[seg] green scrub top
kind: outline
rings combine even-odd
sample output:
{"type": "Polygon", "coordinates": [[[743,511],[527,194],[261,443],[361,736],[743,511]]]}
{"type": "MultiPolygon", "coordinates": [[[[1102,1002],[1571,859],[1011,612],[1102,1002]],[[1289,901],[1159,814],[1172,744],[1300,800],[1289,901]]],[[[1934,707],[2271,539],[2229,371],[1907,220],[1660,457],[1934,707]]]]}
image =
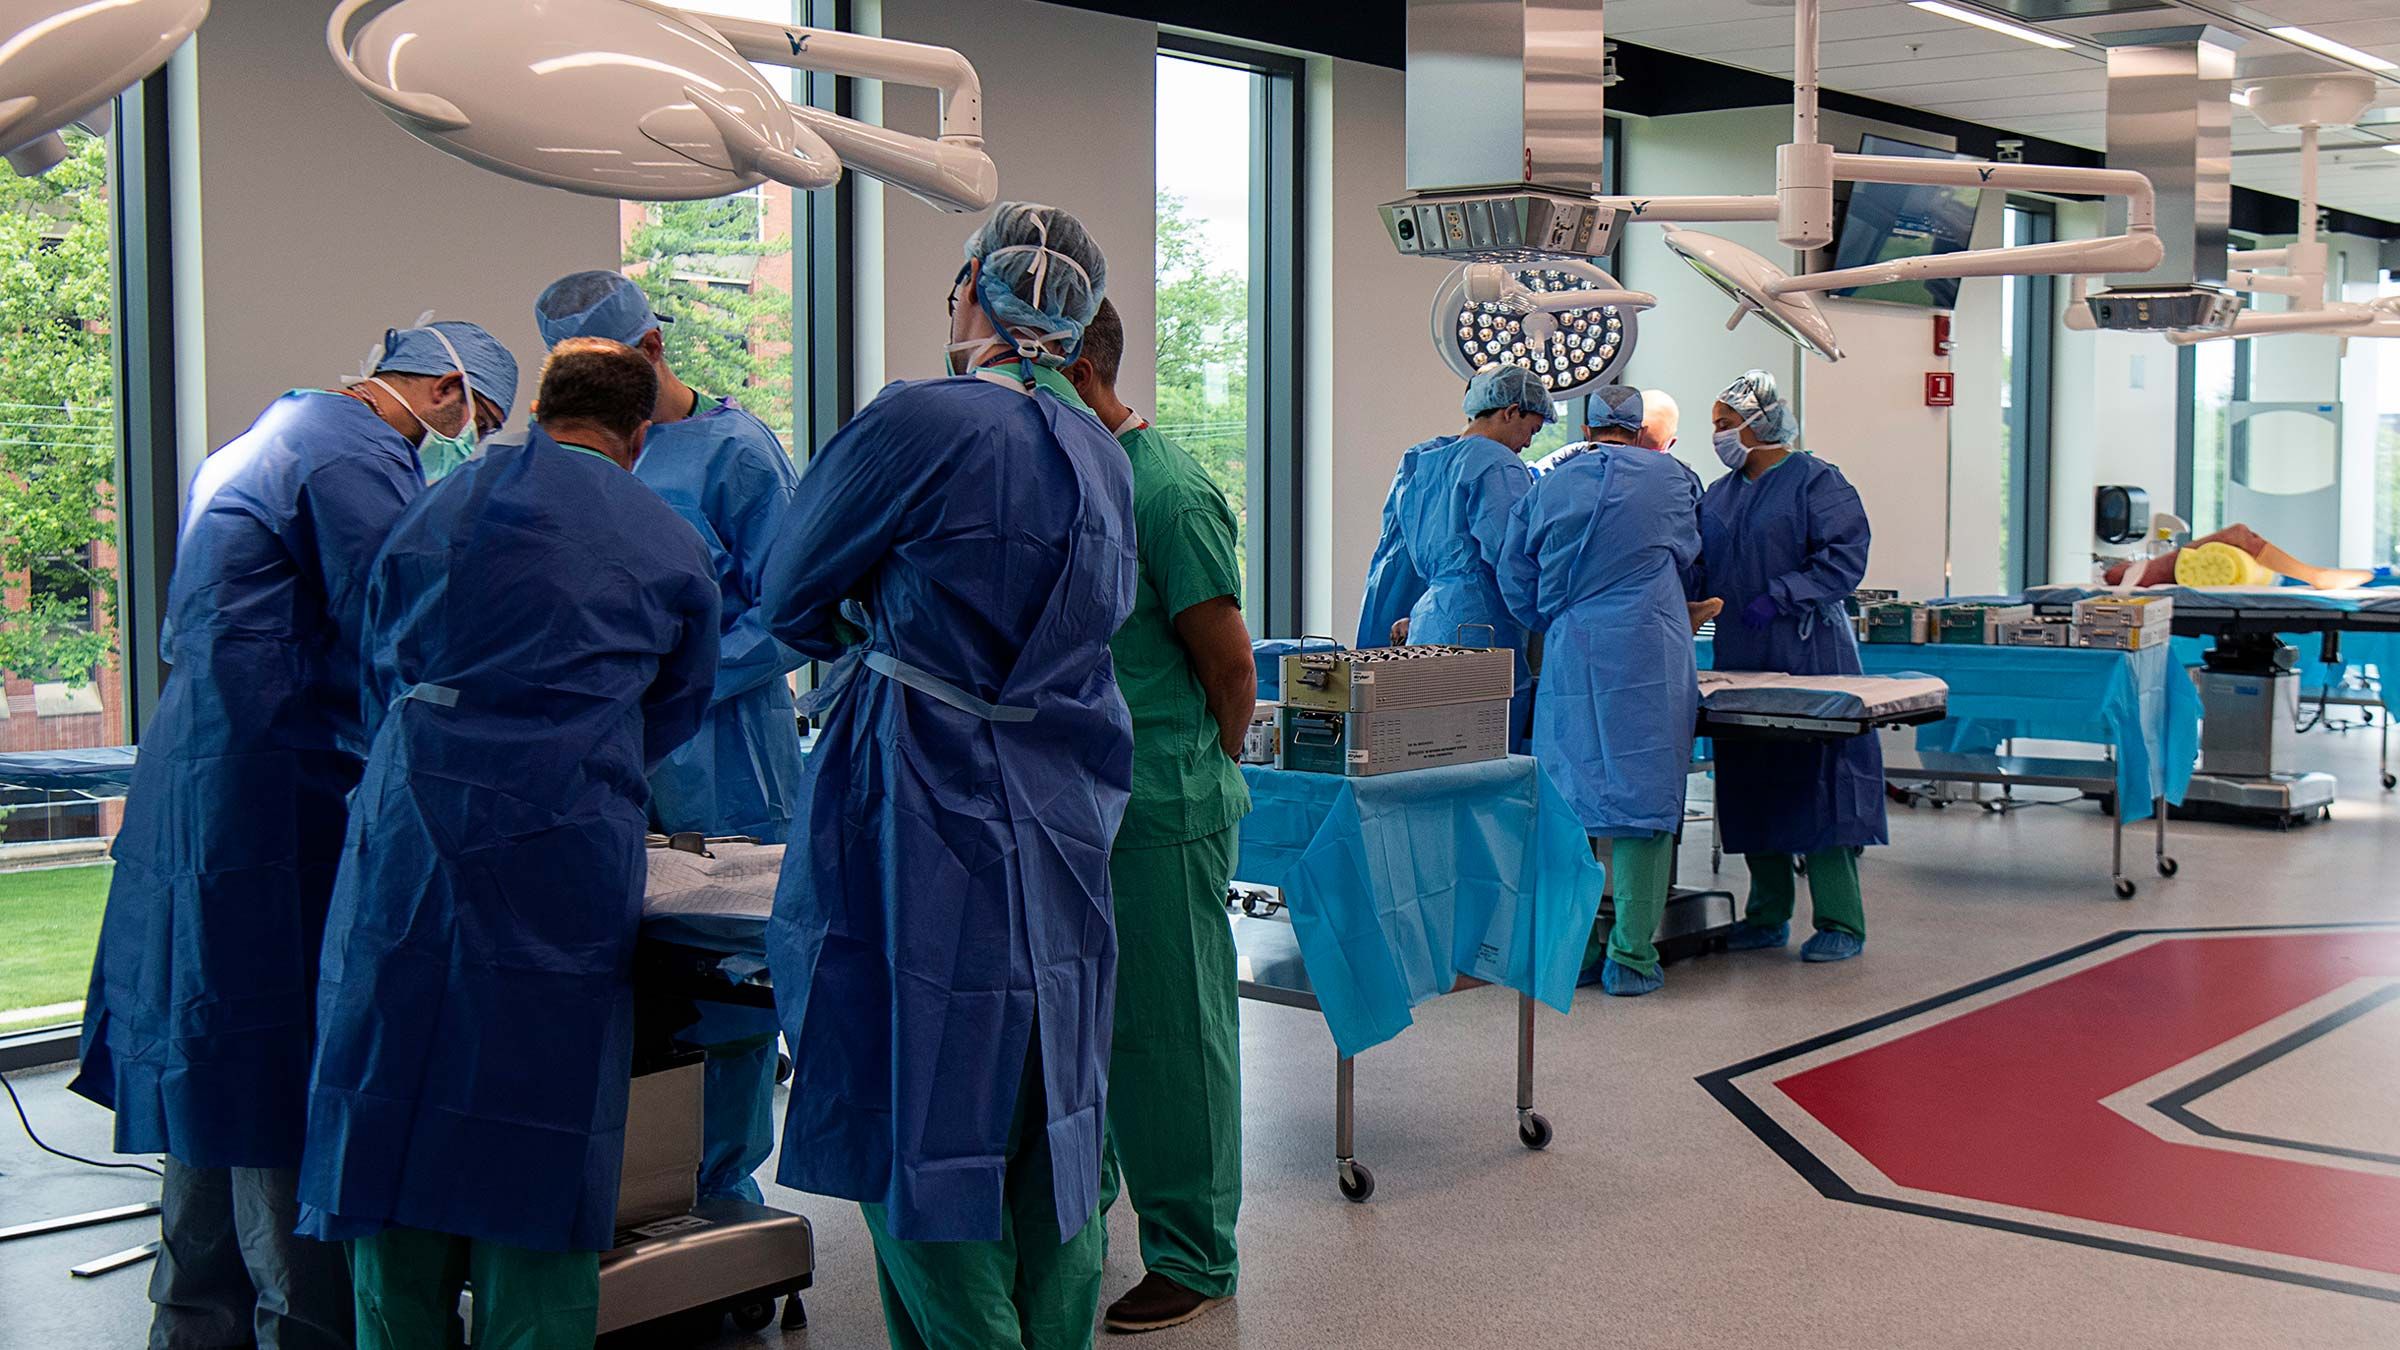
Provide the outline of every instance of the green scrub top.
{"type": "Polygon", "coordinates": [[[1138,560],[1136,608],[1111,645],[1118,683],[1131,712],[1135,744],[1132,797],[1116,843],[1121,847],[1152,847],[1201,839],[1236,824],[1250,810],[1250,794],[1235,762],[1223,753],[1203,688],[1172,622],[1192,606],[1225,596],[1240,600],[1240,558],[1235,519],[1222,491],[1190,454],[1141,421],[1118,434],[1132,465],[1138,560]]]}

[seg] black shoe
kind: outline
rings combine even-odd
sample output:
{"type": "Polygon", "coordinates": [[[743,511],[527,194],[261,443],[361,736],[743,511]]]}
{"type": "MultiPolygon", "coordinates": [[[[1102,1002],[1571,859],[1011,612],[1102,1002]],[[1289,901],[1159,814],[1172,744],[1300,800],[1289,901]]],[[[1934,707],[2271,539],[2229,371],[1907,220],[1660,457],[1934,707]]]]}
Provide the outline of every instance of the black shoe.
{"type": "Polygon", "coordinates": [[[1173,1327],[1193,1320],[1209,1310],[1230,1301],[1230,1297],[1209,1297],[1191,1290],[1160,1274],[1148,1273],[1125,1295],[1108,1307],[1104,1317],[1104,1327],[1111,1333],[1142,1333],[1173,1327]]]}

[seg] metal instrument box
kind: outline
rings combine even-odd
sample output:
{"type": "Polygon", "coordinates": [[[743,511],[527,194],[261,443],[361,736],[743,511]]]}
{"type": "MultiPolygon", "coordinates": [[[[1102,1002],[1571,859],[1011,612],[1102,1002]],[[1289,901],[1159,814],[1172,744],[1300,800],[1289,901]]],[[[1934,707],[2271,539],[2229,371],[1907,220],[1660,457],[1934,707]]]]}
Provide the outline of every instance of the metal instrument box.
{"type": "Polygon", "coordinates": [[[2035,618],[2009,622],[2000,627],[1999,645],[2026,647],[2067,647],[2072,645],[2073,629],[2071,622],[2054,619],[2035,618]]]}
{"type": "Polygon", "coordinates": [[[2003,606],[1971,603],[1939,606],[1931,608],[1934,641],[1942,644],[1997,645],[2000,641],[2000,632],[2009,624],[2033,619],[2033,611],[2029,605],[2003,606]]]}
{"type": "Polygon", "coordinates": [[[1292,653],[1283,657],[1280,698],[1287,708],[1350,712],[1386,712],[1513,697],[1515,681],[1515,655],[1510,649],[1427,645],[1292,653]]]}
{"type": "Polygon", "coordinates": [[[1863,616],[1867,642],[1881,644],[1921,644],[1928,641],[1930,630],[1930,616],[1925,606],[1912,602],[1884,602],[1868,606],[1863,616]]]}
{"type": "Polygon", "coordinates": [[[1283,770],[1363,777],[1410,770],[1501,759],[1509,753],[1510,705],[1505,698],[1369,712],[1351,712],[1296,707],[1287,699],[1281,711],[1280,766],[1283,770]]]}
{"type": "Polygon", "coordinates": [[[2086,599],[2075,604],[2073,618],[2076,646],[2120,650],[2138,650],[2168,642],[2172,632],[2173,600],[2167,596],[2129,596],[2086,599]]]}

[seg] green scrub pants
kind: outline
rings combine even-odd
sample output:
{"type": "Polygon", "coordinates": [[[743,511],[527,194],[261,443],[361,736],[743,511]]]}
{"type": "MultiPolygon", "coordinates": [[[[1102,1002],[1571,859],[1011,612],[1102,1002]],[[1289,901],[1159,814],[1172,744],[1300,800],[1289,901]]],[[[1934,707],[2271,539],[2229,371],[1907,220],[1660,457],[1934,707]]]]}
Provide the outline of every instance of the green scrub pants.
{"type": "Polygon", "coordinates": [[[589,1350],[596,1336],[599,1293],[599,1253],[539,1251],[416,1229],[393,1228],[350,1244],[359,1350],[429,1350],[460,1345],[456,1308],[463,1284],[474,1288],[472,1343],[476,1350],[589,1350]]]}
{"type": "Polygon", "coordinates": [[[1121,1178],[1136,1213],[1144,1267],[1208,1298],[1229,1297],[1237,1284],[1236,1225],[1241,1199],[1241,1093],[1237,958],[1223,900],[1238,854],[1238,825],[1187,843],[1115,850],[1110,861],[1120,956],[1108,1101],[1109,1149],[1103,1168],[1101,1211],[1110,1210],[1121,1178]]]}
{"type": "MultiPolygon", "coordinates": [[[[1659,959],[1654,942],[1668,897],[1676,840],[1672,833],[1656,832],[1646,835],[1615,838],[1606,842],[1610,845],[1609,876],[1614,915],[1604,956],[1646,975],[1659,974],[1659,959]]],[[[1587,950],[1584,968],[1589,969],[1603,954],[1587,950]]]]}
{"type": "Polygon", "coordinates": [[[890,1235],[884,1205],[861,1205],[877,1257],[878,1282],[891,1350],[1083,1350],[1091,1344],[1098,1313],[1104,1246],[1104,1222],[1094,1214],[1071,1240],[1060,1241],[1038,1053],[1029,1052],[1016,1115],[1008,1137],[1001,1239],[987,1242],[934,1242],[901,1240],[890,1235]]]}
{"type": "MultiPolygon", "coordinates": [[[[1837,930],[1864,939],[1865,920],[1856,849],[1841,847],[1812,852],[1806,855],[1814,925],[1817,930],[1837,930]]],[[[1792,857],[1786,854],[1752,854],[1744,856],[1752,879],[1745,918],[1748,924],[1769,928],[1789,922],[1796,909],[1797,887],[1792,857]]]]}

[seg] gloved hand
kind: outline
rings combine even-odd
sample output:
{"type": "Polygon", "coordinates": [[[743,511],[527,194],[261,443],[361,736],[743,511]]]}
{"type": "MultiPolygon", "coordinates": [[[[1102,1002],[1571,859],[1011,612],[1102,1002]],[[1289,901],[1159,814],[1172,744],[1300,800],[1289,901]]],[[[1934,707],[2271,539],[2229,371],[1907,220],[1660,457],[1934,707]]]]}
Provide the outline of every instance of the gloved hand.
{"type": "Polygon", "coordinates": [[[1772,625],[1778,614],[1776,603],[1770,595],[1760,595],[1752,600],[1743,612],[1742,619],[1746,626],[1753,629],[1762,629],[1772,625]]]}

